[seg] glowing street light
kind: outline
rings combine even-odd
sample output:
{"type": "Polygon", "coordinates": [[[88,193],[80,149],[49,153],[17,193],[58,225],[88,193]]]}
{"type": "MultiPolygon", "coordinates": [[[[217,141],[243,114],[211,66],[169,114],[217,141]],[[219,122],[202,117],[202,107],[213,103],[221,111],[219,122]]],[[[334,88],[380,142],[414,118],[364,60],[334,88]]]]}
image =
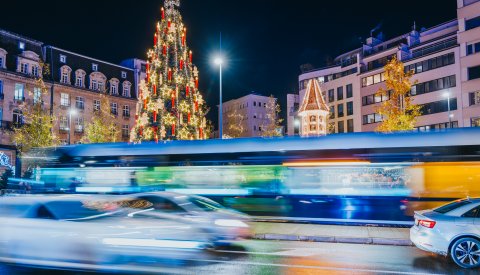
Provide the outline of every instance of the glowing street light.
{"type": "Polygon", "coordinates": [[[68,145],[71,145],[71,124],[72,116],[74,116],[78,113],[77,112],[75,109],[70,109],[68,113],[69,113],[68,126],[68,145]]]}
{"type": "Polygon", "coordinates": [[[447,98],[448,113],[449,123],[449,128],[452,128],[452,122],[453,114],[451,114],[450,99],[450,92],[445,92],[443,95],[443,97],[447,98]]]}

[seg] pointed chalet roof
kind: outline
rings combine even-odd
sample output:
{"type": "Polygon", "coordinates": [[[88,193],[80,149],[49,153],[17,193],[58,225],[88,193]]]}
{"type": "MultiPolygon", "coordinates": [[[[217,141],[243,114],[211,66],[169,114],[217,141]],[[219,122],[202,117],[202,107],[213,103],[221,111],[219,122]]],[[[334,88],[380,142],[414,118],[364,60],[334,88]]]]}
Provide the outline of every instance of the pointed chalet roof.
{"type": "Polygon", "coordinates": [[[306,93],[298,113],[306,111],[315,110],[329,111],[329,109],[322,95],[320,87],[318,81],[315,79],[311,79],[308,83],[306,93]]]}

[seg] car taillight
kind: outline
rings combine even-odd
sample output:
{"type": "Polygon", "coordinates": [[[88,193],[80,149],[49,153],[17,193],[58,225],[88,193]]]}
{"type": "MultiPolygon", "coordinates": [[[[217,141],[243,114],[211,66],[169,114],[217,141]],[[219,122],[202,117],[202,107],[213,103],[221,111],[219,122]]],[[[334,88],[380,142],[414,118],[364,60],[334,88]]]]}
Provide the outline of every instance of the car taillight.
{"type": "Polygon", "coordinates": [[[427,228],[433,228],[436,224],[436,222],[435,221],[427,220],[419,220],[418,223],[420,225],[427,228]]]}

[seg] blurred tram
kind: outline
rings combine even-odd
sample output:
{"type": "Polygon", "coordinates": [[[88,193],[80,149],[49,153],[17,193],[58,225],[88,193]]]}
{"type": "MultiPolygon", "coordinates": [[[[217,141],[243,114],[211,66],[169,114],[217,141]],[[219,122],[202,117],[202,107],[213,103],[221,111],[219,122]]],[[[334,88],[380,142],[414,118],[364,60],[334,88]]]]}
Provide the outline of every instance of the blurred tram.
{"type": "Polygon", "coordinates": [[[311,138],[288,137],[282,138],[254,138],[198,141],[170,141],[155,143],[129,144],[125,143],[68,146],[36,151],[23,160],[41,163],[35,172],[36,180],[43,183],[46,190],[109,193],[123,193],[153,190],[162,190],[201,195],[211,198],[229,207],[255,215],[262,216],[381,220],[410,220],[414,210],[435,206],[447,200],[469,196],[480,196],[480,129],[469,128],[437,132],[414,132],[390,134],[368,133],[342,134],[311,138]]]}

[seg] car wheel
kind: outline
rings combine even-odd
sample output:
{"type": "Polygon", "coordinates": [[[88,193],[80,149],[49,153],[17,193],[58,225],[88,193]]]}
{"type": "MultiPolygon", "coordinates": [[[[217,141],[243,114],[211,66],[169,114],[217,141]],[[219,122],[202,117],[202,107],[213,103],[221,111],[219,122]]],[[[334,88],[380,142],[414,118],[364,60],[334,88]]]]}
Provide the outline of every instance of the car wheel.
{"type": "Polygon", "coordinates": [[[475,268],[480,266],[480,241],[476,239],[470,238],[461,238],[454,243],[451,248],[450,254],[452,259],[455,263],[461,267],[466,268],[475,268]]]}

